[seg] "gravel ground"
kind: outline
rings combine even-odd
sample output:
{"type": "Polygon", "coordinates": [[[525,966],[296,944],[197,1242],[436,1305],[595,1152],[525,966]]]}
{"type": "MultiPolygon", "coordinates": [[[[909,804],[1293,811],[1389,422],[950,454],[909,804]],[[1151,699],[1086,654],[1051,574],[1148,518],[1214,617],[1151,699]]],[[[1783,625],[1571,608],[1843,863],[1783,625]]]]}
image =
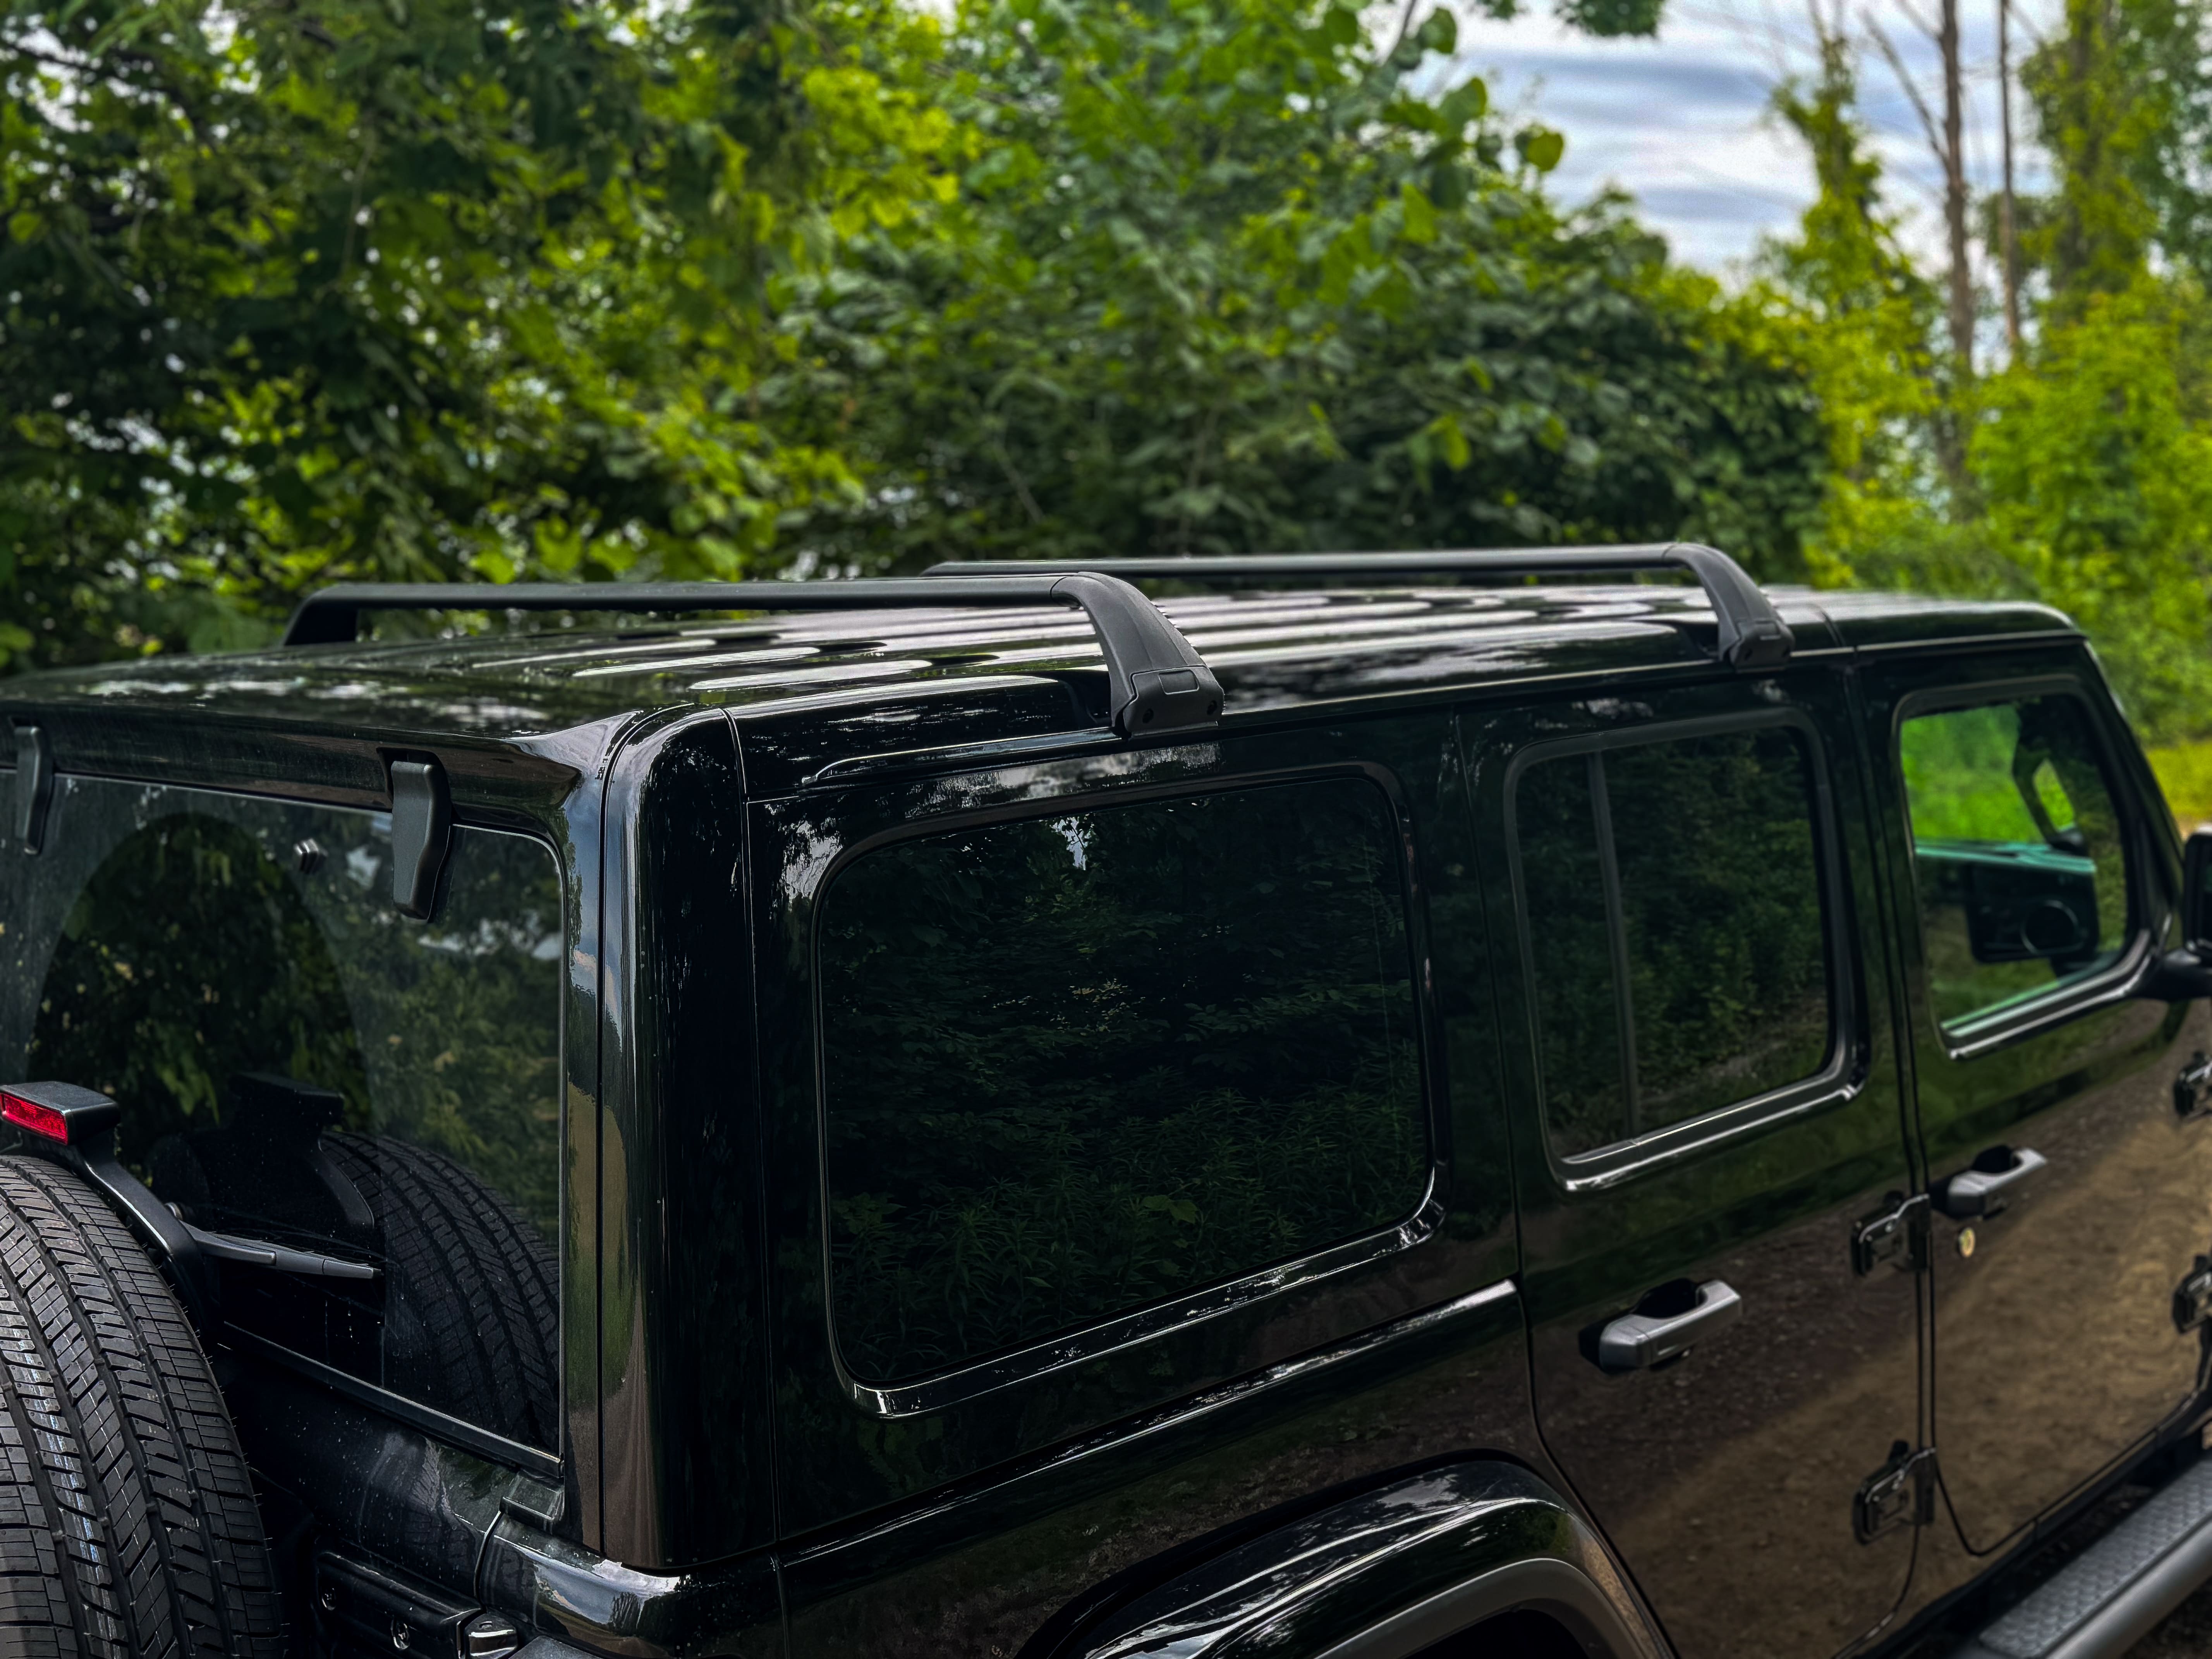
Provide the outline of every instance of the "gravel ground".
{"type": "Polygon", "coordinates": [[[2196,1593],[2130,1652],[2130,1659],[2212,1659],[2212,1585],[2196,1593]]]}

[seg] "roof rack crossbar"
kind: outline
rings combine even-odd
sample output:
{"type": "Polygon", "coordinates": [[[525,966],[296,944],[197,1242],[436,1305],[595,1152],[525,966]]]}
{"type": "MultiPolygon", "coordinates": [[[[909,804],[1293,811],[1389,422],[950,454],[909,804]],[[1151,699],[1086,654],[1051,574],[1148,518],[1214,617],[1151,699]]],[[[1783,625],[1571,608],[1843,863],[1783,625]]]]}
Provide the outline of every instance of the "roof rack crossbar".
{"type": "MultiPolygon", "coordinates": [[[[1122,579],[1169,579],[1200,582],[1227,578],[1477,574],[1610,574],[1680,569],[1695,575],[1712,607],[1718,624],[1717,654],[1724,664],[1741,670],[1767,670],[1786,663],[1796,641],[1767,596],[1734,558],[1718,550],[1693,543],[1644,545],[1499,550],[1106,559],[1084,562],[1081,568],[1122,579]]],[[[924,574],[933,580],[1000,576],[1055,567],[1045,560],[940,562],[924,574]]]]}
{"type": "Polygon", "coordinates": [[[1083,570],[1042,571],[1032,567],[1012,574],[920,580],[653,583],[356,584],[330,586],[307,596],[291,618],[282,643],[288,647],[355,641],[364,612],[399,610],[605,611],[672,614],[726,611],[797,611],[921,607],[1060,605],[1080,609],[1090,622],[1105,659],[1110,724],[1123,737],[1214,725],[1223,706],[1219,683],[1187,640],[1148,599],[1124,580],[1083,570]]]}

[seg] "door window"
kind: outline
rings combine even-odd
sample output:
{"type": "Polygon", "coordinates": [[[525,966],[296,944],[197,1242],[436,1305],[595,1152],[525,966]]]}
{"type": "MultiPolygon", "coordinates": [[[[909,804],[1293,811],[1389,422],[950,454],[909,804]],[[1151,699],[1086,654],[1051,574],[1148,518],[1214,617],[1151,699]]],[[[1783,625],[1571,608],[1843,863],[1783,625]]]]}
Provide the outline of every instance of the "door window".
{"type": "Polygon", "coordinates": [[[1404,887],[1389,803],[1366,781],[1337,778],[992,824],[899,842],[862,855],[826,892],[818,943],[834,1319],[843,1363],[870,1382],[909,1380],[1399,1224],[1422,1204],[1429,1178],[1404,887]]]}
{"type": "Polygon", "coordinates": [[[2120,823],[2082,704],[2074,696],[2054,694],[1912,715],[1901,723],[1899,740],[1930,999],[1938,1020],[1948,1026],[1998,1012],[2096,974],[2116,962],[2130,933],[2129,885],[2120,823]]]}
{"type": "Polygon", "coordinates": [[[1810,756],[1804,734],[1793,726],[1773,726],[1571,750],[1526,767],[1513,790],[1515,836],[1537,1017],[1547,1133],[1556,1153],[1571,1158],[1809,1079],[1825,1070],[1833,1047],[1832,973],[1810,756]]]}

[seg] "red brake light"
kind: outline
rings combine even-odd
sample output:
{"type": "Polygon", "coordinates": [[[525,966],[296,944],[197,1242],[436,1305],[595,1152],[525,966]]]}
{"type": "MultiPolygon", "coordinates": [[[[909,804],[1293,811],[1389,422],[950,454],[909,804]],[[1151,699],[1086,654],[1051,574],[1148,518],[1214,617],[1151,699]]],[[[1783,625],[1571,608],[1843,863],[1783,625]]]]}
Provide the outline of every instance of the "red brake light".
{"type": "Polygon", "coordinates": [[[0,1118],[40,1136],[66,1145],[69,1139],[68,1123],[63,1114],[51,1108],[7,1091],[0,1091],[0,1118]]]}

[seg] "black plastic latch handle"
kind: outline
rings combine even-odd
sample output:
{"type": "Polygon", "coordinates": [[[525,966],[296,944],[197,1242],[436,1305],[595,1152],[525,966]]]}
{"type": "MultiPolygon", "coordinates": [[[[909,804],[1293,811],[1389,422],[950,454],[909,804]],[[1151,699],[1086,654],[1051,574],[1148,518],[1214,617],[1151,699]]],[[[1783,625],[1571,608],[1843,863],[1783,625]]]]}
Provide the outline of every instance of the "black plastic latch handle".
{"type": "Polygon", "coordinates": [[[42,849],[55,780],[51,744],[43,727],[33,722],[18,722],[15,726],[16,763],[15,783],[15,829],[18,841],[26,854],[35,854],[42,849]]]}
{"type": "Polygon", "coordinates": [[[402,760],[391,762],[392,837],[394,860],[392,892],[395,906],[404,915],[428,921],[434,915],[451,841],[452,818],[450,796],[444,771],[435,760],[402,760]]]}

